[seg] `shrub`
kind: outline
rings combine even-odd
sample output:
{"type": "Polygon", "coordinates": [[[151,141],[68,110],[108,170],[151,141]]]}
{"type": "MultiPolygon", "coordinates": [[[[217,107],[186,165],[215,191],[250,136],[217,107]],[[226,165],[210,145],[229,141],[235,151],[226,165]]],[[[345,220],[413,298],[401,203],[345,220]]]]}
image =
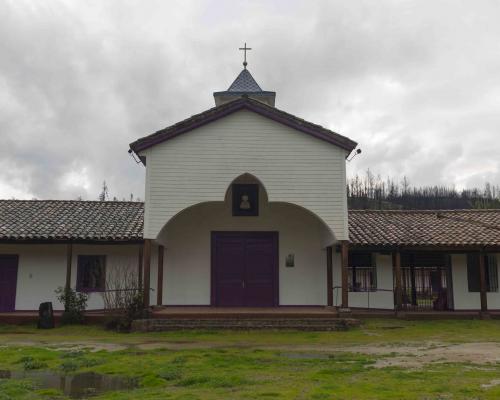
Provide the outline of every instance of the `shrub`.
{"type": "Polygon", "coordinates": [[[65,373],[77,371],[75,370],[79,369],[79,364],[76,362],[72,360],[67,360],[60,364],[60,366],[61,370],[65,372],[65,373]]]}
{"type": "Polygon", "coordinates": [[[35,370],[42,369],[47,367],[47,364],[41,361],[33,359],[32,357],[24,357],[20,360],[23,364],[24,371],[25,370],[35,370]]]}
{"type": "Polygon", "coordinates": [[[106,327],[121,332],[129,332],[131,327],[132,321],[136,319],[147,318],[148,314],[144,307],[143,296],[143,292],[140,290],[136,290],[132,295],[124,296],[121,300],[123,309],[118,309],[110,310],[110,315],[106,323],[106,327]]]}
{"type": "Polygon", "coordinates": [[[143,290],[140,288],[137,267],[129,265],[118,265],[108,271],[105,291],[101,293],[103,299],[104,307],[109,316],[106,323],[106,328],[116,330],[122,332],[129,332],[133,319],[147,318],[147,312],[144,308],[143,295],[143,290]]]}
{"type": "Polygon", "coordinates": [[[178,370],[166,370],[161,372],[157,375],[161,378],[167,381],[171,381],[180,379],[182,377],[182,373],[178,370]]]}
{"type": "Polygon", "coordinates": [[[88,299],[88,294],[81,292],[77,292],[71,288],[59,287],[55,292],[59,301],[64,304],[65,309],[61,317],[61,324],[82,324],[84,321],[84,312],[86,308],[88,299]]]}

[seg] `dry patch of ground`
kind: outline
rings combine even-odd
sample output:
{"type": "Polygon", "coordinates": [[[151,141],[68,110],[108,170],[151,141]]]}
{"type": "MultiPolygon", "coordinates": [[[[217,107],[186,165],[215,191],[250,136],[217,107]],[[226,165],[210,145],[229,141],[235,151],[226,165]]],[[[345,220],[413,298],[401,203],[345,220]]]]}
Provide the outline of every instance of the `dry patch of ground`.
{"type": "MultiPolygon", "coordinates": [[[[181,350],[209,349],[226,348],[258,348],[264,350],[274,350],[286,353],[297,353],[302,352],[323,354],[346,353],[373,355],[378,356],[377,362],[373,365],[377,368],[393,367],[418,368],[431,363],[468,363],[480,365],[500,363],[500,343],[490,342],[481,342],[454,344],[438,342],[428,342],[412,343],[405,345],[387,345],[381,344],[340,346],[336,345],[315,344],[307,345],[302,344],[286,345],[258,345],[246,343],[233,343],[229,346],[223,343],[217,342],[173,341],[148,341],[140,343],[111,343],[87,341],[71,342],[61,342],[56,345],[52,343],[42,343],[38,341],[15,341],[4,344],[11,346],[42,346],[56,351],[79,350],[85,350],[94,352],[103,350],[113,352],[133,348],[146,351],[163,349],[176,351],[181,350]]],[[[491,383],[494,387],[500,383],[491,383]]]]}
{"type": "Polygon", "coordinates": [[[374,366],[380,368],[394,366],[410,368],[419,368],[426,364],[433,363],[452,363],[495,364],[500,362],[500,343],[481,342],[481,343],[446,344],[434,343],[429,343],[425,345],[411,346],[361,346],[345,348],[338,350],[357,353],[377,355],[381,356],[374,366]]]}

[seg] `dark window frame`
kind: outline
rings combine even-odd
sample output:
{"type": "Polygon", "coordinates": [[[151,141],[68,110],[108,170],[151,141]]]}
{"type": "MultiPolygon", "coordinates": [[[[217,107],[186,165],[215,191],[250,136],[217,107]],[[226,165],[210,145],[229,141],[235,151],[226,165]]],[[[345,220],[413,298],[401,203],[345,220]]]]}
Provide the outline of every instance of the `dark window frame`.
{"type": "MultiPolygon", "coordinates": [[[[467,253],[467,262],[466,266],[467,270],[467,277],[468,293],[480,293],[479,260],[480,255],[477,253],[467,253]]],[[[498,260],[496,254],[483,254],[484,260],[487,292],[494,293],[499,291],[498,274],[498,260]]]]}
{"type": "Polygon", "coordinates": [[[375,257],[373,253],[354,253],[349,256],[348,275],[348,292],[376,292],[378,287],[377,274],[377,266],[375,257]],[[361,282],[358,281],[359,275],[361,276],[361,282]]]}
{"type": "Polygon", "coordinates": [[[254,217],[259,216],[259,184],[232,184],[232,215],[236,217],[254,217]],[[248,210],[245,210],[240,207],[242,195],[248,196],[248,200],[251,206],[248,210]]]}
{"type": "Polygon", "coordinates": [[[88,293],[97,292],[101,292],[105,291],[106,281],[106,255],[78,255],[77,260],[77,273],[76,290],[79,292],[84,292],[88,293]],[[100,273],[100,277],[99,282],[92,286],[84,282],[90,280],[84,275],[88,273],[88,269],[96,266],[96,264],[90,265],[88,264],[99,261],[99,267],[102,268],[102,272],[100,273]]]}

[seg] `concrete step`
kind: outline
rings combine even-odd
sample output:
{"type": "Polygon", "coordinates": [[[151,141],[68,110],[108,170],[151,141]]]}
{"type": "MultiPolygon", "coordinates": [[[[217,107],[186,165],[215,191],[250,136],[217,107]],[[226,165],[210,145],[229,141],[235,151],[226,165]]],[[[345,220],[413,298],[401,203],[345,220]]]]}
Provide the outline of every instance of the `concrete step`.
{"type": "Polygon", "coordinates": [[[359,320],[348,318],[294,318],[288,319],[282,318],[264,319],[260,318],[256,319],[241,317],[243,318],[191,319],[175,319],[171,318],[167,319],[145,319],[133,321],[132,328],[133,331],[149,332],[154,331],[190,330],[221,329],[248,330],[261,329],[319,331],[342,331],[359,325],[359,320]]]}

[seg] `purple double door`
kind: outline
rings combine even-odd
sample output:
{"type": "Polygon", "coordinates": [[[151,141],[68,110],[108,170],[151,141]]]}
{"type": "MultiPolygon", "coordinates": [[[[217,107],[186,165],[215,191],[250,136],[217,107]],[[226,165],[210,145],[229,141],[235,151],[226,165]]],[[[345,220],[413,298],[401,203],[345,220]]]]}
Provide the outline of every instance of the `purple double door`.
{"type": "Polygon", "coordinates": [[[0,255],[0,312],[7,312],[14,311],[15,309],[16,290],[17,282],[18,256],[13,255],[0,255]]]}
{"type": "Polygon", "coordinates": [[[219,306],[233,306],[262,307],[278,305],[278,232],[212,232],[212,305],[219,306]]]}

